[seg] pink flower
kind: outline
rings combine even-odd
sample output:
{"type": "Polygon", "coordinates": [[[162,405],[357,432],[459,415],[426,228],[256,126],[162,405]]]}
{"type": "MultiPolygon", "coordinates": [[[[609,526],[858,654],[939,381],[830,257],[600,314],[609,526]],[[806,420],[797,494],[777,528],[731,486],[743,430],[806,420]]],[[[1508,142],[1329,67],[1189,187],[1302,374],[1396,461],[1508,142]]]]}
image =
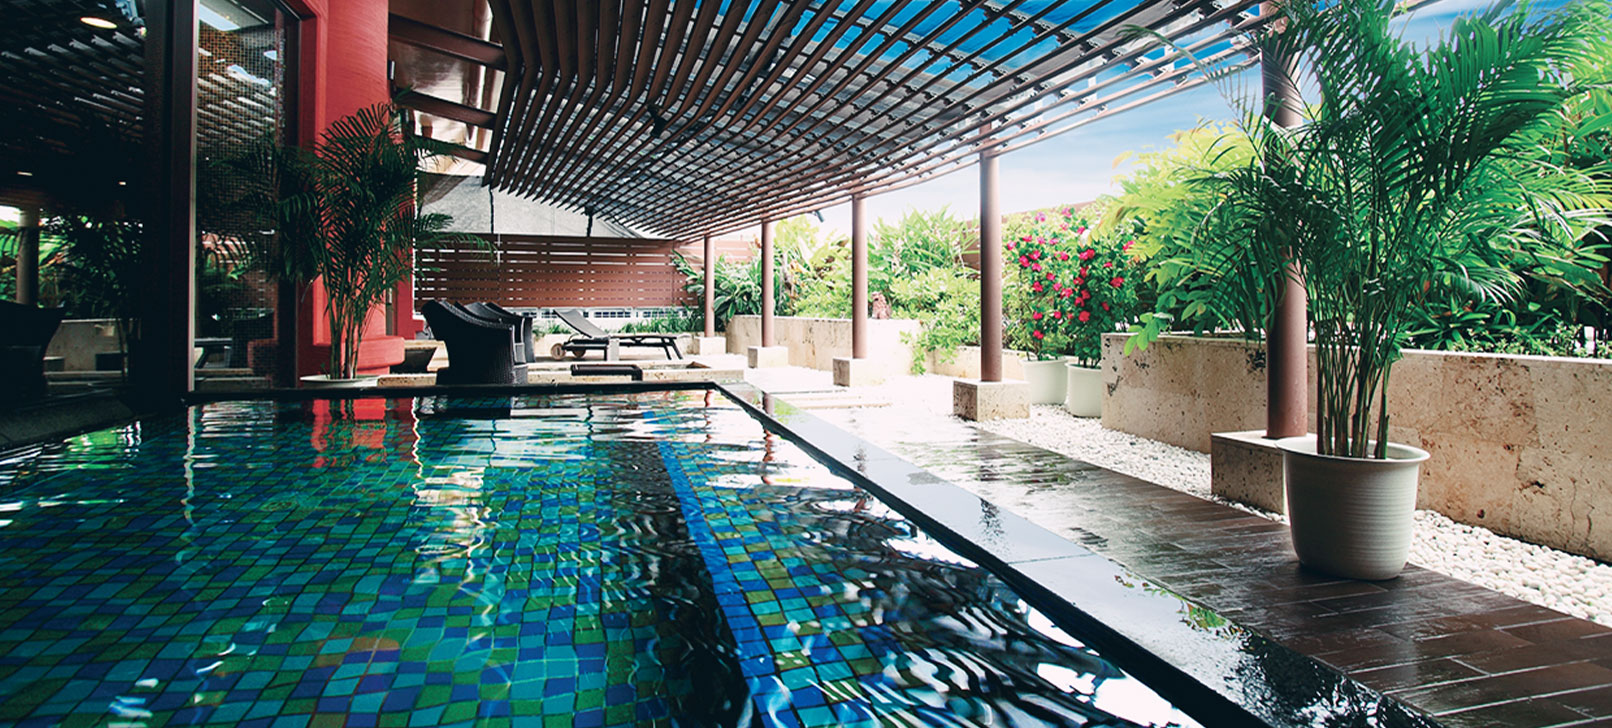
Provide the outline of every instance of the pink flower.
{"type": "Polygon", "coordinates": [[[1008,251],[1011,251],[1015,249],[1015,243],[1011,241],[1008,241],[1005,246],[1008,251]]]}
{"type": "Polygon", "coordinates": [[[1085,283],[1085,279],[1081,277],[1077,277],[1072,281],[1073,285],[1078,287],[1085,283]]]}
{"type": "Polygon", "coordinates": [[[1038,222],[1045,221],[1045,213],[1036,213],[1036,219],[1038,222]]]}
{"type": "Polygon", "coordinates": [[[1040,263],[1032,263],[1030,267],[1033,271],[1039,272],[1043,269],[1040,263]]]}
{"type": "Polygon", "coordinates": [[[1089,260],[1097,255],[1093,249],[1087,249],[1079,252],[1079,259],[1083,261],[1089,260]]]}
{"type": "Polygon", "coordinates": [[[1068,261],[1070,256],[1069,256],[1068,252],[1064,251],[1059,251],[1059,259],[1062,261],[1068,261]]]}
{"type": "Polygon", "coordinates": [[[1073,293],[1073,289],[1069,288],[1066,288],[1061,291],[1060,296],[1062,298],[1069,298],[1073,293]]]}
{"type": "Polygon", "coordinates": [[[1041,250],[1033,250],[1029,253],[1029,257],[1033,260],[1039,260],[1041,256],[1041,250]]]}
{"type": "Polygon", "coordinates": [[[1089,321],[1091,317],[1091,312],[1082,310],[1079,314],[1078,319],[1081,323],[1085,323],[1089,321]]]}
{"type": "Polygon", "coordinates": [[[1031,318],[1038,321],[1042,319],[1044,315],[1038,311],[1033,313],[1031,318]]]}
{"type": "Polygon", "coordinates": [[[1030,261],[1028,257],[1020,255],[1019,260],[1021,267],[1025,267],[1029,265],[1030,261]]]}
{"type": "Polygon", "coordinates": [[[1113,287],[1118,288],[1122,287],[1125,281],[1124,277],[1117,276],[1110,280],[1110,283],[1113,287]]]}
{"type": "Polygon", "coordinates": [[[1076,235],[1085,234],[1087,230],[1087,226],[1081,225],[1076,231],[1076,235]]]}
{"type": "Polygon", "coordinates": [[[1110,309],[1110,305],[1106,302],[1105,302],[1101,304],[1101,308],[1105,311],[1111,310],[1110,309]]]}
{"type": "Polygon", "coordinates": [[[1111,261],[1105,261],[1103,267],[1106,268],[1112,268],[1113,262],[1111,261]]]}
{"type": "Polygon", "coordinates": [[[1032,336],[1038,340],[1043,339],[1045,334],[1040,330],[1034,330],[1032,336]]]}
{"type": "Polygon", "coordinates": [[[1037,282],[1032,285],[1032,290],[1038,293],[1043,291],[1043,287],[1041,283],[1037,282]]]}
{"type": "Polygon", "coordinates": [[[1127,240],[1122,246],[1122,252],[1128,252],[1131,248],[1136,242],[1135,240],[1127,240]]]}
{"type": "Polygon", "coordinates": [[[1021,241],[1027,243],[1031,241],[1031,236],[1027,235],[1023,236],[1022,235],[1021,241]]]}
{"type": "Polygon", "coordinates": [[[1079,270],[1079,278],[1083,279],[1089,276],[1088,267],[1082,266],[1079,270]]]}
{"type": "Polygon", "coordinates": [[[1047,271],[1045,276],[1048,281],[1053,280],[1055,277],[1054,271],[1047,271]]]}
{"type": "Polygon", "coordinates": [[[1054,310],[1049,314],[1052,319],[1059,319],[1063,313],[1058,310],[1054,310]]]}

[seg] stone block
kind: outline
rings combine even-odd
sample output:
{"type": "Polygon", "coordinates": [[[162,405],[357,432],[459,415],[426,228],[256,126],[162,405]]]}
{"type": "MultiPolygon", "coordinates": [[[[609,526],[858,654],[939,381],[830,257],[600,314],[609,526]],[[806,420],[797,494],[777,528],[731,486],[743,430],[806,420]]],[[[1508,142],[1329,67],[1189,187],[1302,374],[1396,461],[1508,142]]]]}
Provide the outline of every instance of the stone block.
{"type": "Polygon", "coordinates": [[[883,371],[872,360],[847,357],[834,357],[833,362],[833,381],[836,386],[851,387],[873,386],[882,383],[884,379],[883,371]]]}
{"type": "Polygon", "coordinates": [[[785,367],[789,365],[789,351],[787,347],[779,346],[766,347],[762,346],[749,346],[747,350],[747,367],[754,368],[785,367]]]}
{"type": "Polygon", "coordinates": [[[727,337],[718,336],[714,337],[694,336],[690,342],[689,351],[684,353],[695,355],[715,355],[727,353],[727,337]]]}
{"type": "Polygon", "coordinates": [[[1020,419],[1029,417],[1028,384],[1021,380],[1007,380],[996,382],[985,382],[975,379],[955,379],[953,385],[953,414],[964,419],[978,421],[1001,419],[1020,419]]]}
{"type": "Polygon", "coordinates": [[[1285,500],[1283,455],[1275,440],[1266,438],[1263,430],[1215,433],[1211,435],[1211,491],[1216,496],[1277,513],[1285,513],[1285,500]]]}

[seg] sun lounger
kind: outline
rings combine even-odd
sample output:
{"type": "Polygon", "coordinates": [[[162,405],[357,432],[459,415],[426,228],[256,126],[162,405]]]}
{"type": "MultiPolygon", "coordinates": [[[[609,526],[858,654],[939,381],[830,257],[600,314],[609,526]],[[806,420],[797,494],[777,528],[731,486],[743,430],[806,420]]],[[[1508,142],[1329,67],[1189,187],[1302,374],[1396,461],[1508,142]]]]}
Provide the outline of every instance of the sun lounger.
{"type": "Polygon", "coordinates": [[[482,318],[500,321],[515,326],[517,330],[515,360],[517,364],[529,364],[536,360],[535,343],[533,338],[531,318],[506,310],[494,303],[470,303],[463,306],[466,310],[482,318]]]}
{"type": "Polygon", "coordinates": [[[606,360],[612,361],[618,358],[619,347],[641,347],[658,348],[665,352],[668,359],[682,358],[676,343],[676,336],[669,334],[641,333],[611,333],[605,331],[586,319],[579,309],[555,309],[556,316],[578,333],[564,342],[555,344],[552,349],[553,358],[561,359],[568,353],[576,358],[582,358],[589,351],[603,351],[606,360]]]}

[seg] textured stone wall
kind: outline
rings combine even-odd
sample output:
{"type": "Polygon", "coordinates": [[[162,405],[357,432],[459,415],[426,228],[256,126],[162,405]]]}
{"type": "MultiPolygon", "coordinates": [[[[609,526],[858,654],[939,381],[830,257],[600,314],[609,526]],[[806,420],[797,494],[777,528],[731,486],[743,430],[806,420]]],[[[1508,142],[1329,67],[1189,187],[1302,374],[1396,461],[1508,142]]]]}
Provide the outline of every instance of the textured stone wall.
{"type": "MultiPolygon", "coordinates": [[[[1612,561],[1612,360],[1409,351],[1395,366],[1390,387],[1391,440],[1420,446],[1432,455],[1423,470],[1418,506],[1532,542],[1612,561]]],[[[1124,335],[1110,335],[1104,340],[1103,372],[1106,386],[1103,426],[1205,452],[1212,433],[1264,427],[1265,371],[1262,345],[1238,341],[1165,336],[1144,352],[1123,356],[1124,335]]],[[[1309,393],[1314,421],[1313,349],[1309,393]]]]}
{"type": "MultiPolygon", "coordinates": [[[[845,319],[790,317],[775,317],[775,344],[788,348],[790,365],[831,371],[834,357],[851,357],[851,320],[845,319]]],[[[916,335],[921,329],[918,321],[900,319],[869,320],[869,356],[884,377],[898,376],[910,373],[914,354],[911,345],[904,342],[902,334],[916,335]]],[[[728,351],[743,354],[749,346],[760,346],[760,316],[736,316],[729,323],[727,329],[728,351]]]]}

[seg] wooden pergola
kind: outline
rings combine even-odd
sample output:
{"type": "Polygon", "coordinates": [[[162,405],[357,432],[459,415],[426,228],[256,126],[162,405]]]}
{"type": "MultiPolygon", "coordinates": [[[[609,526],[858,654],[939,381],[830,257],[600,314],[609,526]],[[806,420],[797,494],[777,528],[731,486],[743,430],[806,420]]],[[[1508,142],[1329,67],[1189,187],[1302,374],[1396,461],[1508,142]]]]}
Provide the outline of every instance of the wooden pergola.
{"type": "MultiPolygon", "coordinates": [[[[485,32],[393,14],[391,40],[460,63],[464,94],[407,93],[401,103],[417,111],[423,129],[463,124],[461,158],[485,164],[485,181],[497,189],[611,218],[668,238],[693,240],[760,224],[763,261],[762,345],[772,346],[771,221],[848,201],[853,204],[853,360],[866,356],[866,196],[912,185],[979,163],[981,172],[982,381],[1001,381],[1001,239],[996,157],[1201,84],[1214,72],[1233,71],[1260,61],[1243,39],[1274,17],[1252,0],[820,0],[490,0],[485,32]]],[[[707,336],[713,332],[707,286],[707,336]]]]}

